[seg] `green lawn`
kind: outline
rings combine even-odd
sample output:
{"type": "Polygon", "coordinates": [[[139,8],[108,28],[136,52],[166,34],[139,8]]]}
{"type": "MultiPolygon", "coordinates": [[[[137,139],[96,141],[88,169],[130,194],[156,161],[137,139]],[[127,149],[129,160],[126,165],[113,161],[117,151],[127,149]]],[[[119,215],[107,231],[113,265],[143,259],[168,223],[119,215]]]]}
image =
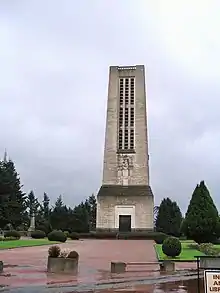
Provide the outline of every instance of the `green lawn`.
{"type": "MultiPolygon", "coordinates": [[[[194,242],[192,241],[181,241],[182,247],[182,251],[179,257],[174,258],[173,260],[178,261],[194,261],[197,259],[193,257],[195,256],[202,256],[205,254],[190,246],[192,246],[194,242]]],[[[168,257],[162,252],[162,245],[160,244],[155,244],[155,248],[159,259],[160,261],[168,259],[173,259],[168,257]]],[[[220,247],[219,245],[215,247],[220,247]]]]}
{"type": "Polygon", "coordinates": [[[51,245],[57,243],[57,242],[50,241],[47,239],[26,239],[24,240],[22,239],[18,240],[4,241],[0,241],[0,250],[3,249],[7,249],[23,247],[41,246],[42,245],[51,245]]]}

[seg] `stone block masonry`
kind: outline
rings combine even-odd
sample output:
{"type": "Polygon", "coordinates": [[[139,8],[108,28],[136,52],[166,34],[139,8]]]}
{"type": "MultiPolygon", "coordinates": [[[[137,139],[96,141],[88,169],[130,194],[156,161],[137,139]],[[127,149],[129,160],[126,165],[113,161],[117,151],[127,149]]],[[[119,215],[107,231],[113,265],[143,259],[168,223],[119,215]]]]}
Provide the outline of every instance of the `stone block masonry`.
{"type": "Polygon", "coordinates": [[[97,230],[117,230],[125,232],[125,228],[129,231],[136,230],[153,230],[153,194],[149,184],[149,162],[148,147],[147,126],[146,103],[145,70],[143,65],[122,67],[111,66],[109,72],[109,79],[107,109],[103,172],[103,178],[101,187],[97,196],[97,221],[96,226],[97,230]]]}

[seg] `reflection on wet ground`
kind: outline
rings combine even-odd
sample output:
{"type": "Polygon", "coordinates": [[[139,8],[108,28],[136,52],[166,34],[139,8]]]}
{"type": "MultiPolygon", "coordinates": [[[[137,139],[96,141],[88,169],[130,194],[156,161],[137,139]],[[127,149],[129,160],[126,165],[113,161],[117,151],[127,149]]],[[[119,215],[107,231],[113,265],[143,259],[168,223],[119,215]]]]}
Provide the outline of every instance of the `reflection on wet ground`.
{"type": "MultiPolygon", "coordinates": [[[[156,286],[156,287],[152,293],[166,293],[170,292],[189,293],[196,293],[198,292],[198,288],[197,279],[195,281],[195,279],[193,280],[187,280],[178,282],[166,283],[160,284],[156,286]]],[[[200,280],[200,292],[203,293],[204,291],[203,286],[203,282],[204,281],[200,280]]]]}
{"type": "Polygon", "coordinates": [[[82,241],[70,241],[60,245],[61,249],[66,249],[75,250],[80,254],[79,268],[79,272],[77,276],[61,274],[47,274],[46,270],[47,264],[48,246],[42,247],[31,247],[0,251],[0,258],[4,263],[4,272],[0,276],[0,292],[21,293],[36,293],[40,292],[45,293],[92,292],[117,292],[121,291],[158,293],[169,292],[196,292],[196,287],[191,289],[192,284],[196,285],[196,281],[185,281],[196,277],[196,263],[176,263],[176,272],[168,276],[160,273],[154,248],[154,242],[146,240],[134,240],[130,241],[122,240],[84,240],[82,241]],[[110,270],[111,261],[136,262],[147,262],[151,265],[130,267],[125,273],[117,274],[112,274],[110,270]]]}
{"type": "MultiPolygon", "coordinates": [[[[197,279],[192,279],[194,280],[186,280],[175,282],[171,282],[156,284],[144,285],[132,286],[126,287],[122,289],[115,289],[103,290],[91,291],[89,292],[104,293],[127,293],[125,292],[134,293],[140,293],[138,292],[145,293],[176,293],[196,293],[198,292],[198,288],[197,279]]],[[[200,293],[204,293],[203,281],[204,280],[200,280],[200,293]]],[[[68,293],[75,292],[73,291],[69,291],[68,293]]]]}
{"type": "MultiPolygon", "coordinates": [[[[0,292],[15,293],[71,293],[75,292],[86,293],[127,293],[125,292],[132,293],[173,293],[198,293],[197,279],[192,279],[190,280],[184,280],[175,282],[166,282],[162,283],[152,284],[132,285],[131,283],[127,286],[125,284],[118,288],[106,288],[100,289],[96,288],[91,288],[75,287],[68,286],[68,287],[63,286],[61,287],[48,288],[42,287],[26,287],[20,288],[3,289],[3,292],[0,288],[0,292]]],[[[200,286],[200,293],[204,293],[203,282],[201,279],[200,286]]]]}

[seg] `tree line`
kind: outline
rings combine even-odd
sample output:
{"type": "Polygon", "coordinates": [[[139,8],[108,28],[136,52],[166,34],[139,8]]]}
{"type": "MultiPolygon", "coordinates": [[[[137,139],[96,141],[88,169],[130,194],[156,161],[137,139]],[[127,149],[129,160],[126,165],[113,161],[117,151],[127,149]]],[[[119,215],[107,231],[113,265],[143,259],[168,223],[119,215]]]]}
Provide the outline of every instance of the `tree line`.
{"type": "Polygon", "coordinates": [[[161,202],[160,206],[154,208],[155,226],[156,231],[161,232],[177,237],[184,236],[188,239],[192,239],[198,243],[202,243],[215,242],[220,236],[220,220],[219,216],[218,211],[207,187],[204,181],[202,181],[198,184],[193,192],[191,199],[189,203],[187,211],[184,218],[179,207],[177,203],[169,198],[164,198],[161,202]]]}
{"type": "Polygon", "coordinates": [[[86,233],[95,229],[96,221],[96,199],[94,195],[89,196],[85,201],[83,201],[78,205],[72,208],[65,205],[61,195],[57,199],[53,207],[50,204],[50,199],[47,193],[44,193],[42,203],[35,195],[33,190],[26,194],[22,191],[23,186],[21,184],[19,176],[17,172],[13,161],[5,157],[4,160],[0,161],[0,229],[14,229],[22,231],[28,230],[31,216],[35,215],[36,229],[42,230],[47,233],[54,229],[65,231],[82,233],[82,232],[86,233]]]}
{"type": "MultiPolygon", "coordinates": [[[[5,158],[0,163],[0,229],[14,229],[22,231],[28,230],[31,216],[35,215],[36,228],[47,233],[54,229],[59,230],[72,232],[85,233],[95,230],[96,222],[96,197],[92,195],[78,205],[72,208],[65,205],[61,195],[57,199],[53,207],[50,204],[50,199],[47,193],[44,193],[42,203],[35,195],[33,190],[26,194],[22,191],[22,187],[19,176],[15,168],[14,162],[5,158]]],[[[164,198],[161,202],[160,206],[154,207],[155,229],[158,232],[162,232],[177,237],[184,236],[189,239],[192,239],[199,243],[204,242],[212,242],[220,237],[220,220],[217,208],[204,181],[201,181],[194,190],[184,218],[176,201],[173,201],[169,198],[164,198]]]]}

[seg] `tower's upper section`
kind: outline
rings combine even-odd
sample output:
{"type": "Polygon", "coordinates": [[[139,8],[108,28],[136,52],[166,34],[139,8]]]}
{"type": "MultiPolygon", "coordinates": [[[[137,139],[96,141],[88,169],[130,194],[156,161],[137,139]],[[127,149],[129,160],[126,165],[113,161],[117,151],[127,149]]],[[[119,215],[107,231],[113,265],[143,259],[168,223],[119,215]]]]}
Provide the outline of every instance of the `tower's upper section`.
{"type": "Polygon", "coordinates": [[[125,173],[128,179],[125,185],[149,185],[148,156],[147,122],[146,115],[146,100],[145,77],[145,72],[144,65],[137,65],[135,66],[111,66],[109,73],[108,99],[107,108],[106,130],[105,139],[104,161],[103,180],[103,184],[121,184],[122,180],[119,178],[119,174],[125,173]],[[127,168],[126,173],[122,171],[127,168]]]}

